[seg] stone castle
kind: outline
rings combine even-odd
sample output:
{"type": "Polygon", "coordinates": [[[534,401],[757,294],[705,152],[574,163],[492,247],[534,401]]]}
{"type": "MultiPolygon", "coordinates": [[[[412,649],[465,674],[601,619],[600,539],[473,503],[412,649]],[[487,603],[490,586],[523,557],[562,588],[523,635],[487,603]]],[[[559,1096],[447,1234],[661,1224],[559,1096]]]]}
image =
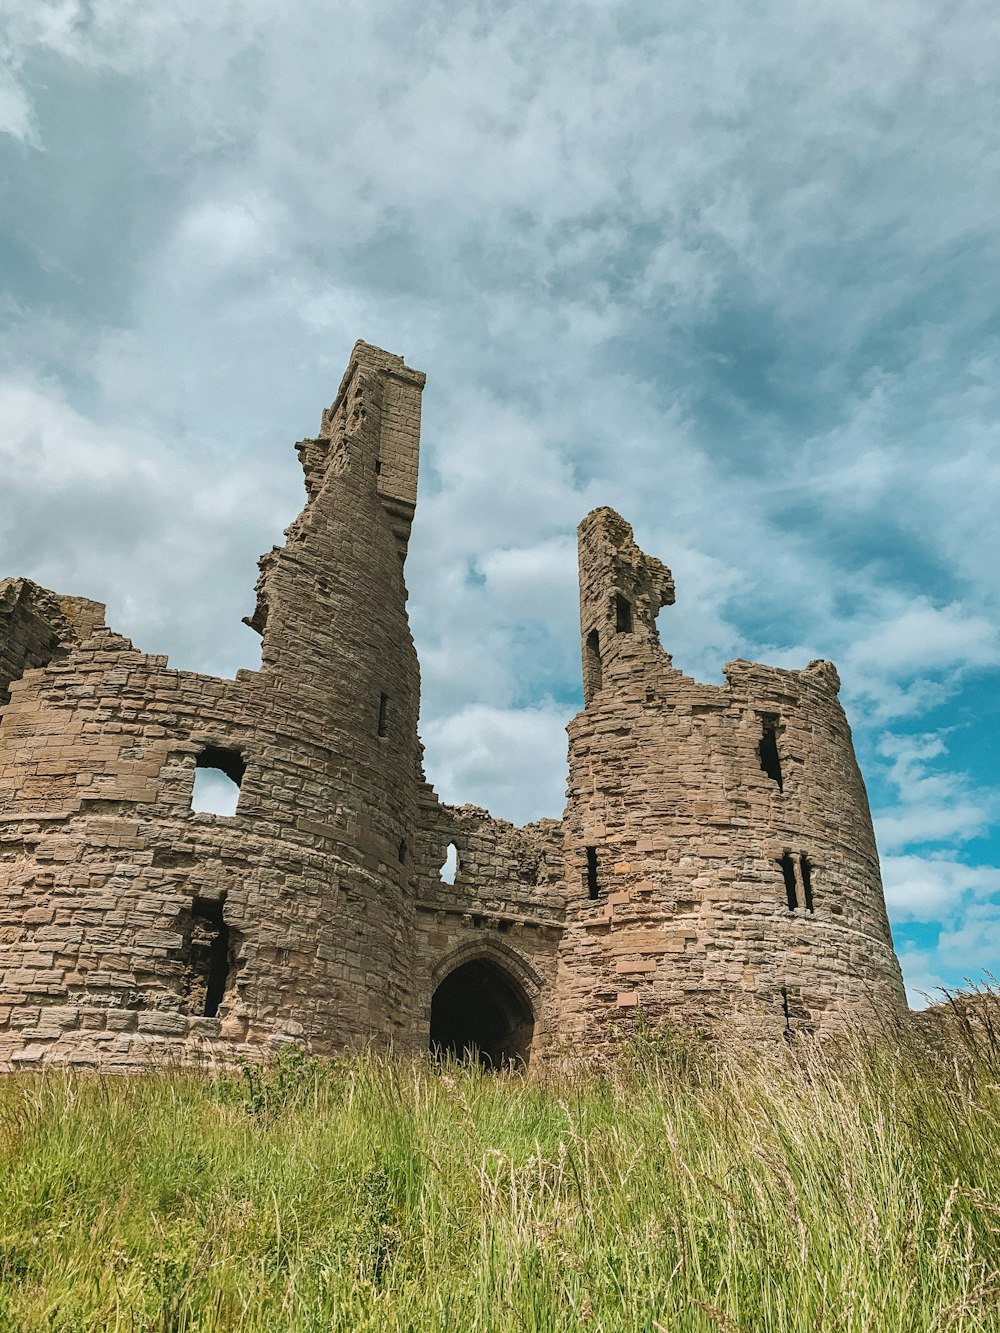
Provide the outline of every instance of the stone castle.
{"type": "Polygon", "coordinates": [[[832,1031],[906,1010],[888,924],[868,803],[831,663],[816,660],[799,672],[734,661],[722,686],[701,685],[674,668],[659,642],[654,618],[675,596],[669,569],[637,548],[628,524],[609,508],[593,511],[578,529],[584,708],[570,723],[566,816],[517,828],[476,807],[443,805],[424,778],[418,729],[419,671],[407,619],[403,567],[415,508],[422,376],[397,357],[360,342],[317,437],[297,444],[308,497],[284,544],[262,557],[251,626],[262,635],[262,665],[225,680],[171,669],[165,657],[143,653],[104,624],[104,607],[14,578],[0,583],[0,1067],[61,1063],[127,1071],[157,1062],[236,1056],[299,1040],[320,1053],[373,1041],[404,1049],[476,1050],[486,1064],[607,1045],[639,1023],[666,1019],[763,1038],[832,1031]],[[191,795],[199,768],[219,769],[240,786],[234,816],[194,812],[191,795]]]}

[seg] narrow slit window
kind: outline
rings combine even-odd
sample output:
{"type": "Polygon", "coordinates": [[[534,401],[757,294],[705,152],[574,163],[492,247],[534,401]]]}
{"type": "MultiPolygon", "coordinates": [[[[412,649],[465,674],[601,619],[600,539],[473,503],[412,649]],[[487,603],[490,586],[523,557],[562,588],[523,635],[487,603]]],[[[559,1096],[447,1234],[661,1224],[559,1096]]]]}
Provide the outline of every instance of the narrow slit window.
{"type": "Polygon", "coordinates": [[[804,895],[805,906],[808,911],[813,912],[814,908],[812,885],[812,869],[808,856],[802,855],[800,861],[801,878],[804,895]]]}
{"type": "Polygon", "coordinates": [[[211,1018],[216,1017],[226,993],[231,973],[231,931],[223,916],[223,902],[198,898],[192,904],[190,920],[190,933],[187,945],[185,985],[188,993],[189,1012],[211,1018]]]}
{"type": "Polygon", "coordinates": [[[245,773],[245,762],[238,750],[218,746],[207,746],[197,755],[191,807],[194,813],[211,813],[229,817],[236,815],[242,780],[245,773]]]}
{"type": "Polygon", "coordinates": [[[758,748],[758,755],[761,769],[777,784],[779,791],[783,791],[783,780],[780,759],[777,742],[777,732],[778,720],[776,716],[770,715],[762,718],[762,733],[758,748]]]}
{"type": "Polygon", "coordinates": [[[596,847],[588,846],[586,850],[586,877],[588,896],[592,899],[598,898],[599,892],[597,853],[596,847]]]}
{"type": "Polygon", "coordinates": [[[795,910],[798,906],[798,897],[794,862],[790,853],[785,852],[779,862],[783,875],[789,910],[795,910]]]}
{"type": "Polygon", "coordinates": [[[387,733],[388,697],[385,693],[380,694],[378,714],[377,733],[378,737],[385,737],[387,733]]]}
{"type": "Polygon", "coordinates": [[[616,629],[617,633],[631,633],[633,628],[632,606],[628,599],[620,594],[615,594],[616,629]]]}
{"type": "Polygon", "coordinates": [[[449,843],[445,860],[440,869],[440,876],[443,882],[449,884],[454,884],[458,871],[459,864],[458,849],[454,843],[449,843]]]}
{"type": "Polygon", "coordinates": [[[407,843],[405,839],[401,839],[398,845],[398,859],[401,865],[405,863],[407,855],[407,843]]]}
{"type": "Polygon", "coordinates": [[[782,1006],[784,1022],[784,1036],[786,1041],[790,1041],[792,1036],[791,1025],[791,1018],[788,992],[787,987],[781,987],[782,1006]]]}
{"type": "Polygon", "coordinates": [[[381,475],[382,468],[382,464],[381,459],[376,458],[374,466],[375,474],[377,475],[381,475]]]}
{"type": "Polygon", "coordinates": [[[586,668],[585,691],[588,699],[601,690],[602,682],[602,665],[599,632],[595,629],[589,633],[586,642],[586,668]]]}

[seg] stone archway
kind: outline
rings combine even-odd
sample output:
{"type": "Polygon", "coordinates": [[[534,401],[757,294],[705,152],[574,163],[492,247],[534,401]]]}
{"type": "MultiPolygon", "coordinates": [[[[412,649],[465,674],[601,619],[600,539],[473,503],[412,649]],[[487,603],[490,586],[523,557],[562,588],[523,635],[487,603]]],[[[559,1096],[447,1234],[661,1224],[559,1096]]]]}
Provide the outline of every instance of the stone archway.
{"type": "Polygon", "coordinates": [[[528,1061],[534,1029],[535,1018],[531,1004],[523,988],[507,969],[490,958],[479,956],[457,965],[441,981],[434,992],[431,1005],[430,1050],[461,1058],[475,1057],[484,1068],[525,1067],[528,1061]]]}

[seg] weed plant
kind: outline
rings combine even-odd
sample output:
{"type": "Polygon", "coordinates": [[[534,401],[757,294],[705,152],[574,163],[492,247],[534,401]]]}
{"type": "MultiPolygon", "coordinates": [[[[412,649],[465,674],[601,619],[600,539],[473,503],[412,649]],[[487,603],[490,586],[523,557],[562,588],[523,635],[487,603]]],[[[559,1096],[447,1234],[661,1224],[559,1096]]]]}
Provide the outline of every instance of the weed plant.
{"type": "Polygon", "coordinates": [[[0,1080],[0,1330],[121,1333],[247,1331],[527,1333],[644,1331],[977,1333],[1000,1329],[1000,1022],[954,1016],[876,1040],[752,1053],[706,1045],[678,1034],[641,1032],[613,1065],[535,1075],[485,1074],[476,1065],[405,1061],[370,1053],[319,1061],[292,1049],[267,1066],[249,1066],[214,1079],[186,1071],[127,1078],[52,1072],[0,1080]]]}

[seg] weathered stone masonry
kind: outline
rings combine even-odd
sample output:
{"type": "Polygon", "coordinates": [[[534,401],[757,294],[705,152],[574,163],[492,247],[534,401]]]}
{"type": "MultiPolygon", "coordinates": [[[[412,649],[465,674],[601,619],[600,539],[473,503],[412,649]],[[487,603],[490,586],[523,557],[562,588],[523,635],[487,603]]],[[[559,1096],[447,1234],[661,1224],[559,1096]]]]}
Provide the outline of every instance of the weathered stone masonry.
{"type": "Polygon", "coordinates": [[[55,1061],[125,1070],[168,1059],[228,1057],[297,1039],[320,1052],[376,1040],[404,1049],[476,1047],[492,1061],[603,1043],[638,1020],[670,1018],[767,1037],[836,1029],[905,1008],[887,921],[867,800],[829,662],[790,672],[736,661],[721,687],[702,685],[678,672],[658,642],[655,614],[675,596],[669,570],[637,549],[628,525],[610,509],[595,510],[580,526],[581,620],[585,708],[569,725],[569,788],[565,819],[516,828],[474,807],[443,806],[424,778],[418,733],[419,671],[407,621],[403,565],[415,506],[422,376],[389,354],[360,342],[318,437],[298,444],[308,498],[284,545],[263,556],[252,625],[262,636],[262,666],[228,681],[174,670],[103,625],[103,607],[16,579],[0,583],[0,1064],[7,1068],[55,1061]],[[219,767],[241,784],[234,817],[191,810],[196,767],[219,767]],[[441,871],[450,845],[458,853],[454,883],[441,871]]]}

